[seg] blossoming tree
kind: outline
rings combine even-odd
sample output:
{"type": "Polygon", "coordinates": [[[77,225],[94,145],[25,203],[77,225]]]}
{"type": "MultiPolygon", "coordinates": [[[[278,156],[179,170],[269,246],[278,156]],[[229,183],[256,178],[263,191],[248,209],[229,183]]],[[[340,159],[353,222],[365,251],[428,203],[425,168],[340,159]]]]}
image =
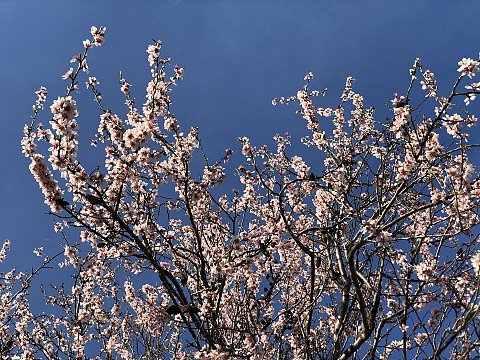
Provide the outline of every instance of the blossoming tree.
{"type": "Polygon", "coordinates": [[[123,76],[119,83],[129,112],[123,119],[104,104],[96,77],[88,76],[85,84],[93,93],[100,109],[99,129],[92,143],[106,160],[91,169],[77,158],[80,117],[75,98],[83,73],[88,71],[88,52],[104,43],[105,28],[91,27],[93,40],[84,40],[84,52],[71,60],[76,65],[62,77],[68,82],[67,93],[52,102],[49,116],[42,113],[48,90],[40,87],[31,123],[24,128],[23,150],[53,216],[58,217],[57,231],[67,226],[79,229],[78,241],[69,237],[63,253],[56,258],[44,256],[44,264],[58,264],[71,270],[72,282],[43,291],[51,313],[36,314],[30,309],[27,291],[31,275],[9,273],[2,279],[2,305],[1,352],[4,357],[85,359],[89,358],[262,359],[381,359],[392,358],[416,359],[469,358],[479,353],[479,213],[480,182],[470,160],[477,146],[469,141],[467,131],[478,119],[468,111],[480,85],[469,80],[479,71],[479,62],[468,58],[459,61],[459,76],[448,93],[440,94],[433,73],[423,68],[418,58],[410,70],[410,83],[405,93],[393,97],[390,119],[380,123],[374,119],[374,110],[365,106],[362,96],[352,90],[353,78],[348,78],[338,107],[315,106],[314,99],[325,93],[310,89],[311,72],[305,78],[306,85],[293,97],[274,99],[273,103],[298,103],[309,133],[301,142],[317,151],[315,170],[301,157],[292,155],[290,136],[275,136],[276,148],[254,147],[246,137],[239,139],[244,162],[234,169],[239,179],[238,191],[220,196],[218,187],[224,182],[231,149],[217,162],[204,158],[197,128],[183,131],[171,108],[170,90],[182,79],[185,70],[160,57],[161,42],[152,43],[147,50],[152,77],[146,88],[146,100],[138,106],[123,76]],[[40,123],[41,116],[47,118],[47,125],[40,123]],[[204,167],[200,175],[192,170],[204,167]]]}

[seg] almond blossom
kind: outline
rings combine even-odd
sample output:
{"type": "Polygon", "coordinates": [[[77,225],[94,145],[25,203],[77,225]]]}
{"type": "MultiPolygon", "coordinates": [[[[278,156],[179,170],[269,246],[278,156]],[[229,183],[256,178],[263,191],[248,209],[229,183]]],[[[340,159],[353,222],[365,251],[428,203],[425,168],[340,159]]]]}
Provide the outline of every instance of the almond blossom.
{"type": "Polygon", "coordinates": [[[457,71],[462,73],[462,75],[469,76],[467,77],[472,78],[479,70],[479,62],[474,60],[470,58],[463,58],[462,60],[458,62],[459,67],[457,71]]]}
{"type": "MultiPolygon", "coordinates": [[[[455,91],[465,76],[470,78],[478,72],[478,62],[467,57],[459,62],[459,76],[452,92],[438,88],[434,75],[416,59],[410,73],[410,90],[393,96],[388,120],[377,120],[375,111],[355,89],[353,77],[348,77],[337,104],[317,96],[327,92],[310,89],[313,72],[305,75],[306,86],[272,103],[296,105],[306,132],[300,141],[289,134],[276,134],[270,146],[253,144],[248,137],[239,137],[238,155],[228,148],[218,159],[207,159],[198,127],[185,128],[173,111],[171,93],[185,75],[185,70],[160,56],[161,41],[155,41],[147,49],[151,77],[145,86],[145,101],[137,106],[131,85],[121,75],[119,87],[128,110],[116,112],[102,99],[98,77],[83,75],[89,51],[105,43],[105,27],[91,27],[92,40],[83,41],[84,54],[75,56],[75,68],[67,73],[72,85],[50,105],[50,114],[42,114],[47,92],[43,86],[38,92],[31,123],[24,128],[21,151],[31,162],[29,167],[42,192],[52,215],[58,218],[54,227],[66,242],[58,254],[48,257],[48,250],[36,246],[35,254],[43,258],[42,269],[55,265],[71,275],[71,281],[46,287],[43,293],[50,312],[34,313],[27,300],[32,274],[9,272],[0,276],[0,336],[2,354],[11,358],[235,359],[466,358],[478,355],[480,243],[478,234],[480,185],[473,155],[476,146],[465,141],[477,118],[454,104],[467,95],[455,91]],[[92,143],[102,158],[95,167],[78,156],[81,102],[74,85],[83,77],[99,108],[98,130],[92,143]],[[316,157],[312,157],[299,143],[311,148],[316,157]],[[231,167],[230,161],[241,158],[241,163],[231,167]]],[[[6,243],[0,252],[2,262],[10,245],[6,243]]]]}

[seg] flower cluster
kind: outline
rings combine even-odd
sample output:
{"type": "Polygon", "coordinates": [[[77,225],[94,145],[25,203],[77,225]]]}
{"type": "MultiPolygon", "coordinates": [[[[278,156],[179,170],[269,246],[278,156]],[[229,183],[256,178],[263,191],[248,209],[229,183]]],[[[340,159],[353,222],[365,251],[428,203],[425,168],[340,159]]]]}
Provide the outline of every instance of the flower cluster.
{"type": "Polygon", "coordinates": [[[58,182],[54,178],[52,174],[48,168],[44,157],[41,154],[35,153],[30,156],[31,162],[29,169],[35,179],[39,185],[45,198],[45,203],[50,206],[51,212],[57,212],[60,210],[60,206],[58,200],[60,200],[62,196],[63,192],[60,188],[58,182]]]}
{"type": "Polygon", "coordinates": [[[93,42],[94,46],[101,46],[104,42],[105,38],[106,28],[105,27],[101,27],[97,28],[96,26],[92,26],[90,31],[92,36],[93,36],[93,42]]]}
{"type": "Polygon", "coordinates": [[[479,72],[479,62],[474,60],[470,58],[463,58],[462,60],[458,62],[459,67],[457,71],[462,73],[462,75],[467,76],[471,78],[476,75],[475,74],[479,72]]]}
{"type": "Polygon", "coordinates": [[[153,44],[148,46],[147,50],[146,50],[148,54],[148,61],[150,66],[152,66],[159,58],[161,46],[161,41],[158,41],[153,44]]]}

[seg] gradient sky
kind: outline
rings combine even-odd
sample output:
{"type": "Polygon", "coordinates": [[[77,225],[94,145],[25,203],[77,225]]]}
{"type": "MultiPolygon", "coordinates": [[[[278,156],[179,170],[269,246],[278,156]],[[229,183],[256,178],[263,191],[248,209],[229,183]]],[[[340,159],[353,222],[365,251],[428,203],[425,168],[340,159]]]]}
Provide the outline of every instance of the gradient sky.
{"type": "MultiPolygon", "coordinates": [[[[378,119],[387,116],[386,105],[394,92],[404,92],[409,82],[408,70],[417,56],[436,74],[441,92],[446,91],[456,76],[457,62],[464,57],[477,57],[480,49],[480,0],[387,1],[310,1],[222,0],[88,1],[48,0],[42,1],[0,0],[0,81],[1,85],[0,158],[3,168],[0,184],[0,240],[7,238],[12,241],[11,259],[3,267],[13,264],[19,269],[32,267],[31,249],[39,246],[59,250],[64,242],[52,229],[53,218],[47,215],[41,192],[28,170],[28,161],[21,153],[20,141],[23,125],[29,121],[36,91],[42,84],[49,89],[48,103],[64,93],[65,82],[60,77],[70,66],[69,61],[73,54],[82,51],[82,40],[90,37],[90,25],[107,26],[106,45],[93,50],[89,63],[92,75],[99,79],[106,104],[121,115],[126,113],[117,84],[120,70],[133,86],[132,90],[141,103],[149,73],[145,49],[153,38],[163,40],[163,56],[186,68],[185,80],[173,91],[173,110],[185,128],[197,125],[208,155],[215,159],[221,157],[225,148],[239,149],[236,137],[249,136],[254,144],[270,143],[274,134],[289,131],[296,139],[305,133],[303,119],[295,114],[296,106],[272,107],[272,97],[293,95],[303,84],[303,77],[310,69],[315,75],[314,85],[319,89],[329,88],[327,102],[331,105],[337,103],[347,75],[356,77],[355,90],[363,94],[367,106],[376,106],[378,119]]],[[[78,99],[81,141],[89,139],[98,123],[98,115],[90,93],[83,90],[78,99]]],[[[80,155],[87,158],[93,154],[85,141],[80,146],[80,155]]],[[[46,123],[49,114],[46,110],[40,118],[46,123]]],[[[94,163],[101,163],[102,159],[88,158],[94,163]]]]}

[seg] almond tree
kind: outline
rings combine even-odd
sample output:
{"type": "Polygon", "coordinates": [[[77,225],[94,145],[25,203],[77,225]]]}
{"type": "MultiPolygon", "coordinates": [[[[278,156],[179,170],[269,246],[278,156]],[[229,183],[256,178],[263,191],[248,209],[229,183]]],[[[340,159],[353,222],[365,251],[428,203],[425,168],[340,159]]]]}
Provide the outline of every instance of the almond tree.
{"type": "MultiPolygon", "coordinates": [[[[158,359],[163,358],[188,359],[387,359],[467,359],[479,355],[479,283],[478,208],[480,181],[470,161],[477,145],[469,141],[467,130],[478,120],[467,109],[479,91],[470,80],[479,70],[479,62],[466,57],[459,62],[459,75],[450,91],[441,95],[432,72],[423,68],[418,58],[411,69],[408,90],[393,97],[390,118],[382,122],[374,120],[374,110],[364,105],[363,97],[352,89],[353,78],[348,78],[338,106],[315,106],[314,99],[326,92],[309,89],[313,74],[305,76],[306,85],[294,96],[276,99],[272,103],[298,103],[309,134],[300,141],[317,153],[311,164],[293,153],[301,148],[287,135],[275,135],[275,148],[253,146],[247,137],[239,138],[244,161],[235,169],[239,182],[238,191],[220,196],[232,150],[216,162],[204,157],[197,127],[183,131],[171,108],[170,90],[182,79],[185,70],[160,56],[161,41],[153,42],[147,50],[152,77],[146,87],[146,100],[139,106],[123,76],[119,82],[129,112],[124,119],[105,105],[97,78],[87,74],[86,87],[92,91],[100,111],[99,127],[92,144],[106,160],[91,169],[77,157],[79,125],[83,120],[75,99],[88,69],[88,52],[104,43],[105,28],[91,27],[93,40],[84,40],[84,52],[71,60],[76,65],[62,77],[68,82],[66,93],[52,102],[49,116],[42,113],[48,90],[40,88],[31,123],[25,126],[22,147],[52,215],[58,218],[56,229],[65,235],[66,243],[59,266],[70,271],[72,283],[52,286],[44,290],[48,313],[36,314],[29,310],[25,287],[20,289],[22,304],[6,307],[1,334],[4,357],[85,359],[92,358],[158,359]]],[[[1,293],[11,298],[12,291],[8,286],[1,293]]],[[[54,258],[41,254],[50,265],[54,258]]]]}

